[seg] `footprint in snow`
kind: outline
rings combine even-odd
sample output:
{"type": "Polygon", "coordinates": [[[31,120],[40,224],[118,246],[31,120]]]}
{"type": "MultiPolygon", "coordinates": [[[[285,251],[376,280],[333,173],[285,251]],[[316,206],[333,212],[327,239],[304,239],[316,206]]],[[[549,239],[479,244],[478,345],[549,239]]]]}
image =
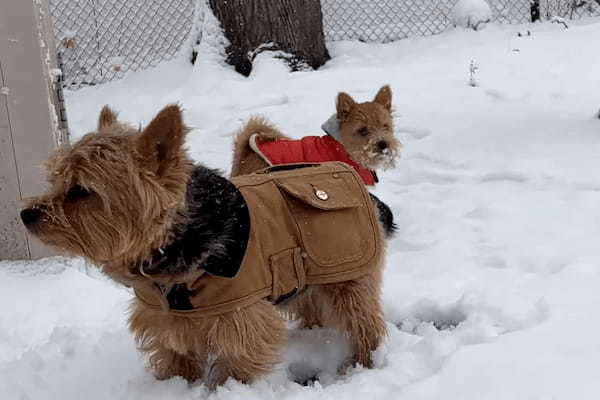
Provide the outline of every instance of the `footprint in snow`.
{"type": "Polygon", "coordinates": [[[319,375],[322,371],[318,369],[308,365],[301,363],[292,363],[287,367],[288,376],[291,380],[303,386],[313,386],[315,382],[319,381],[319,375]]]}
{"type": "Polygon", "coordinates": [[[338,371],[347,361],[351,353],[350,346],[347,338],[334,330],[323,328],[313,328],[311,329],[292,329],[289,333],[289,338],[283,359],[283,363],[288,379],[304,386],[312,386],[317,380],[322,386],[337,382],[339,376],[338,371]]]}
{"type": "Polygon", "coordinates": [[[414,159],[427,162],[428,163],[435,167],[444,169],[445,170],[466,170],[467,168],[466,164],[458,163],[454,162],[440,158],[434,157],[430,155],[423,153],[415,153],[410,155],[412,159],[414,159]]]}
{"type": "Polygon", "coordinates": [[[425,325],[432,326],[439,331],[452,330],[466,320],[467,314],[456,304],[444,307],[434,302],[427,300],[423,300],[414,306],[410,316],[396,324],[401,331],[413,334],[419,334],[425,325]]]}
{"type": "Polygon", "coordinates": [[[503,101],[507,100],[508,96],[507,98],[506,94],[501,91],[492,89],[487,89],[489,90],[485,90],[485,94],[492,98],[493,99],[499,101],[503,101]]]}
{"type": "Polygon", "coordinates": [[[397,131],[397,132],[402,134],[402,133],[410,135],[413,139],[417,140],[421,140],[431,135],[431,130],[421,128],[401,127],[395,130],[397,131]]]}
{"type": "Polygon", "coordinates": [[[256,99],[251,105],[241,108],[242,111],[254,110],[256,109],[275,106],[279,106],[284,105],[289,103],[290,101],[289,97],[285,95],[278,95],[274,96],[266,96],[263,98],[256,99]]]}
{"type": "Polygon", "coordinates": [[[529,178],[523,174],[518,172],[506,171],[504,172],[495,172],[486,174],[481,177],[481,182],[485,183],[490,182],[500,182],[502,181],[518,183],[524,183],[530,180],[529,178]]]}

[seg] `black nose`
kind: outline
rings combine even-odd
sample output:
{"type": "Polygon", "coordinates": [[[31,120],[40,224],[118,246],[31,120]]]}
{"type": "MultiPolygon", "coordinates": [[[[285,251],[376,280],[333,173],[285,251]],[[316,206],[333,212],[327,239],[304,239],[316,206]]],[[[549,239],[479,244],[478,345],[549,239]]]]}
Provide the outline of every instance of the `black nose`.
{"type": "Polygon", "coordinates": [[[24,224],[24,225],[28,226],[33,224],[37,222],[40,218],[42,214],[41,210],[38,208],[26,208],[28,209],[23,209],[20,214],[22,220],[24,224]]]}
{"type": "Polygon", "coordinates": [[[382,151],[388,148],[388,146],[387,142],[383,141],[379,141],[378,143],[377,141],[377,146],[380,151],[382,151]]]}

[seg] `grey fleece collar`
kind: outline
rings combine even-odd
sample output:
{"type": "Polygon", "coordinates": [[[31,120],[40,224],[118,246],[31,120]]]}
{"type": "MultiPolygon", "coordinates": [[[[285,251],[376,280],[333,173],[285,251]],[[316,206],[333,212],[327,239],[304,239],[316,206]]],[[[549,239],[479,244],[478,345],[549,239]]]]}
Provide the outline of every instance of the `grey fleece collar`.
{"type": "Polygon", "coordinates": [[[337,118],[337,114],[333,114],[325,123],[323,123],[321,127],[324,132],[338,141],[341,141],[341,133],[339,127],[339,121],[337,118]]]}

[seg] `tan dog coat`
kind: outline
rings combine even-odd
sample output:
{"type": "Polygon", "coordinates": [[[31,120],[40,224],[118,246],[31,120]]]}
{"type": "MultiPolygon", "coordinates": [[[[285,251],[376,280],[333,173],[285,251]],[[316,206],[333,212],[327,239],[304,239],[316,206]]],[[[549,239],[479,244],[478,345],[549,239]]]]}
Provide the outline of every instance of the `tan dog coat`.
{"type": "Polygon", "coordinates": [[[227,313],[267,298],[275,304],[297,295],[306,285],[333,283],[356,279],[373,271],[382,251],[382,239],[377,215],[369,195],[360,177],[352,168],[341,162],[273,167],[250,175],[236,177],[231,180],[242,194],[249,209],[251,225],[250,235],[242,265],[237,275],[231,279],[213,276],[204,272],[185,282],[190,292],[191,310],[170,310],[164,287],[149,280],[147,284],[134,286],[136,296],[148,306],[191,317],[203,317],[227,313]]]}

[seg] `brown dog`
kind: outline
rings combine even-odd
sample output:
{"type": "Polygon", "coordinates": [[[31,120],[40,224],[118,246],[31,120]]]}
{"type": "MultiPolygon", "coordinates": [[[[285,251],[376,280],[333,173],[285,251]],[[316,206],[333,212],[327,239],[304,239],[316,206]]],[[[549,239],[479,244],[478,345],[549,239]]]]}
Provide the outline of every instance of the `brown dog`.
{"type": "Polygon", "coordinates": [[[253,172],[271,165],[304,162],[342,161],[350,165],[361,175],[366,185],[374,185],[377,180],[375,170],[390,168],[394,166],[402,146],[394,135],[392,112],[392,90],[386,85],[379,90],[372,102],[356,103],[348,93],[338,93],[335,118],[330,119],[324,126],[329,135],[324,137],[311,136],[298,140],[291,140],[262,118],[252,118],[237,135],[234,145],[234,155],[231,170],[231,177],[253,172]]]}
{"type": "Polygon", "coordinates": [[[380,305],[381,272],[384,255],[384,238],[375,207],[356,173],[343,163],[301,166],[294,169],[253,174],[228,181],[215,171],[190,162],[183,147],[187,130],[177,105],[164,108],[143,131],[118,122],[114,113],[106,106],[102,111],[96,132],[89,133],[71,147],[60,151],[49,161],[49,192],[33,200],[20,214],[28,230],[49,245],[91,260],[109,277],[136,290],[129,323],[140,349],[150,355],[150,363],[158,379],[181,376],[190,381],[203,378],[212,389],[230,377],[242,381],[249,381],[269,372],[278,361],[287,336],[283,318],[274,304],[302,319],[305,326],[320,325],[334,327],[349,336],[353,351],[352,363],[372,367],[372,352],[387,334],[380,305]]]}

